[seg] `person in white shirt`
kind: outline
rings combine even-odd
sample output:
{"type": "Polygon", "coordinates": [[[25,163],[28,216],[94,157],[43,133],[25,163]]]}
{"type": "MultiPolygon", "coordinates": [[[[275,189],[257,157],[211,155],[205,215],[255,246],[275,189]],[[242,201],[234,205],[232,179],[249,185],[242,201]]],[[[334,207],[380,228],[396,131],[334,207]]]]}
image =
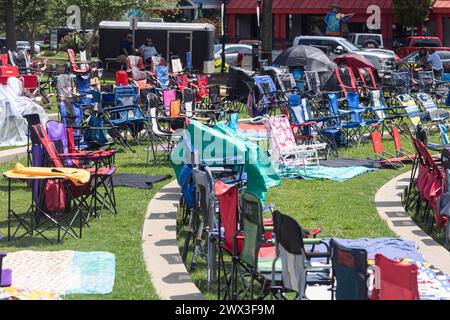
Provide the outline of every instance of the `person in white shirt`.
{"type": "Polygon", "coordinates": [[[145,42],[144,43],[140,48],[140,53],[143,58],[145,63],[150,65],[152,62],[152,57],[158,55],[158,53],[156,49],[153,44],[152,40],[150,38],[146,38],[145,42]]]}
{"type": "Polygon", "coordinates": [[[427,60],[431,65],[434,75],[435,79],[440,80],[443,72],[443,65],[440,56],[436,53],[434,49],[430,49],[429,55],[427,59],[427,60]]]}

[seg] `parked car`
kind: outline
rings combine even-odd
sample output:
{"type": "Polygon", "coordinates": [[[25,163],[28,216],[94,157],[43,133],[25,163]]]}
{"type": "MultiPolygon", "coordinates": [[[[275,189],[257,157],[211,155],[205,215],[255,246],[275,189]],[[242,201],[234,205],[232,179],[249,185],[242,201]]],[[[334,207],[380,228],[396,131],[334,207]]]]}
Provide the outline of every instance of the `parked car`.
{"type": "Polygon", "coordinates": [[[347,53],[353,53],[360,54],[370,61],[378,71],[381,78],[386,73],[392,71],[395,67],[396,56],[394,52],[390,50],[378,49],[361,49],[342,37],[318,36],[300,36],[295,38],[293,46],[304,45],[313,46],[321,49],[328,54],[331,60],[333,60],[338,56],[347,53]]]}
{"type": "MultiPolygon", "coordinates": [[[[444,66],[444,70],[446,73],[450,73],[450,51],[446,50],[436,50],[436,53],[439,55],[444,66]]],[[[404,58],[399,62],[399,65],[413,65],[418,62],[419,51],[415,51],[404,58]]]]}
{"type": "MultiPolygon", "coordinates": [[[[17,41],[17,49],[20,50],[26,50],[30,52],[31,50],[31,46],[29,42],[27,41],[17,41]]],[[[35,53],[39,54],[40,53],[41,49],[39,45],[35,43],[35,53]]]]}
{"type": "MultiPolygon", "coordinates": [[[[236,66],[238,55],[240,53],[244,54],[243,55],[251,58],[252,54],[252,46],[243,44],[226,44],[225,47],[225,60],[228,65],[232,66],[236,66]]],[[[222,55],[222,45],[217,43],[214,47],[215,56],[215,60],[217,60],[221,59],[222,55]]]]}
{"type": "Polygon", "coordinates": [[[433,37],[411,36],[413,37],[408,37],[405,45],[401,45],[396,51],[396,52],[400,58],[404,58],[410,54],[423,48],[428,49],[432,48],[436,50],[450,50],[448,47],[443,47],[440,37],[433,37]]]}
{"type": "Polygon", "coordinates": [[[360,48],[378,48],[383,49],[384,45],[383,38],[381,34],[363,33],[350,33],[347,38],[349,42],[353,43],[355,45],[360,48]]]}

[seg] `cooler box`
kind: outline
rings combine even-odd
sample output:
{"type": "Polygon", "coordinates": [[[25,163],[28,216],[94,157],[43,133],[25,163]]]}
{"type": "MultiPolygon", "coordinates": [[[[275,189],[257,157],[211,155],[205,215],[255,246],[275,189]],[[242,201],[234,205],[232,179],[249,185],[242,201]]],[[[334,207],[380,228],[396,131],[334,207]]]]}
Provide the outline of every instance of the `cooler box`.
{"type": "Polygon", "coordinates": [[[17,66],[0,66],[0,76],[13,77],[18,77],[19,75],[19,70],[17,66]]]}

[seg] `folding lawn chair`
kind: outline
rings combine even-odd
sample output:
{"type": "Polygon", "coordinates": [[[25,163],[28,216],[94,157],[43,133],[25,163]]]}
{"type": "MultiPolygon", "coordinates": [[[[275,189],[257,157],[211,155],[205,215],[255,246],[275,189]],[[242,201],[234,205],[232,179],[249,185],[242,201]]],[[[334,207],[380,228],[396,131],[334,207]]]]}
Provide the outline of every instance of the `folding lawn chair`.
{"type": "Polygon", "coordinates": [[[172,121],[179,121],[179,119],[161,116],[158,115],[159,99],[156,95],[151,93],[147,96],[148,105],[148,116],[150,123],[148,130],[149,145],[147,149],[147,162],[150,162],[150,153],[152,153],[154,163],[160,163],[163,161],[168,160],[176,141],[181,137],[181,134],[173,131],[163,129],[160,123],[165,123],[170,125],[172,121]],[[157,151],[160,146],[161,147],[162,155],[157,151]]]}
{"type": "Polygon", "coordinates": [[[438,108],[436,104],[429,94],[424,92],[419,92],[416,96],[418,101],[425,110],[427,112],[429,112],[430,117],[431,121],[443,122],[447,120],[450,114],[449,112],[438,108]]]}
{"type": "Polygon", "coordinates": [[[278,100],[278,92],[274,83],[271,77],[267,75],[261,76],[254,76],[255,86],[253,90],[253,96],[254,100],[252,104],[253,105],[249,105],[250,109],[249,108],[250,116],[257,117],[269,114],[279,106],[281,106],[282,102],[278,100]]]}
{"type": "Polygon", "coordinates": [[[331,253],[332,259],[333,279],[335,279],[336,287],[333,286],[336,300],[368,300],[368,292],[367,281],[369,278],[367,271],[368,267],[367,256],[367,251],[363,249],[348,248],[338,243],[335,239],[331,239],[331,253]]]}
{"type": "Polygon", "coordinates": [[[434,80],[434,76],[433,71],[419,71],[418,74],[418,81],[419,91],[422,92],[427,93],[431,93],[433,90],[435,81],[434,80]]]}
{"type": "Polygon", "coordinates": [[[291,126],[293,130],[296,141],[302,142],[306,144],[310,144],[314,143],[314,141],[318,134],[317,123],[314,121],[309,121],[305,115],[304,107],[300,95],[296,94],[292,94],[289,98],[289,111],[291,122],[291,126]]]}
{"type": "Polygon", "coordinates": [[[277,259],[273,264],[271,289],[278,299],[284,299],[283,293],[294,291],[297,295],[295,300],[302,300],[306,298],[305,292],[307,284],[314,285],[332,285],[331,280],[331,264],[329,264],[331,255],[328,248],[328,244],[320,239],[305,239],[305,233],[297,222],[292,218],[275,210],[273,217],[275,240],[277,251],[277,259]],[[305,248],[305,244],[312,245],[317,245],[322,244],[327,248],[327,252],[318,252],[308,253],[305,248]],[[282,279],[282,286],[277,288],[277,283],[281,282],[277,278],[277,260],[281,259],[282,279]],[[318,258],[325,258],[327,263],[315,262],[310,262],[311,257],[318,258]],[[315,273],[320,275],[318,280],[308,279],[309,273],[315,273]]]}
{"type": "Polygon", "coordinates": [[[197,102],[201,102],[205,101],[206,98],[207,100],[208,94],[209,93],[208,86],[209,80],[207,75],[203,74],[197,74],[196,76],[196,80],[193,82],[191,84],[195,94],[195,101],[197,102]]]}
{"type": "Polygon", "coordinates": [[[384,120],[377,117],[372,106],[367,107],[361,104],[359,94],[358,92],[349,92],[347,95],[347,106],[349,111],[351,112],[350,117],[350,121],[354,122],[358,122],[362,123],[363,129],[363,134],[369,132],[378,128],[383,124],[384,120]]]}
{"type": "Polygon", "coordinates": [[[147,73],[145,70],[143,58],[139,56],[134,56],[132,55],[127,57],[127,73],[129,78],[133,83],[140,90],[144,90],[150,87],[147,80],[148,78],[147,73]]]}
{"type": "Polygon", "coordinates": [[[382,137],[380,131],[373,131],[371,135],[372,142],[375,155],[375,160],[386,166],[391,166],[389,167],[397,168],[397,166],[405,167],[404,161],[412,160],[407,156],[400,156],[389,153],[384,150],[382,141],[382,137]]]}
{"type": "Polygon", "coordinates": [[[420,297],[418,287],[418,279],[419,267],[414,263],[406,263],[394,261],[380,254],[375,254],[375,296],[371,299],[378,300],[420,300],[420,297]]]}
{"type": "Polygon", "coordinates": [[[271,116],[266,123],[268,134],[271,138],[270,142],[271,148],[271,157],[273,161],[287,167],[288,166],[297,166],[302,165],[306,169],[306,165],[314,161],[319,169],[320,167],[319,158],[319,152],[326,149],[327,145],[324,143],[320,143],[308,145],[297,145],[288,118],[284,115],[275,117],[271,116]]]}
{"type": "Polygon", "coordinates": [[[284,74],[277,74],[276,77],[276,81],[280,91],[282,95],[284,95],[287,99],[293,93],[299,91],[296,87],[296,83],[294,77],[291,73],[288,73],[284,74]]]}
{"type": "Polygon", "coordinates": [[[412,96],[408,94],[401,94],[397,96],[398,103],[403,107],[407,117],[409,118],[415,129],[419,124],[423,124],[429,122],[430,118],[430,116],[429,112],[423,112],[420,110],[412,96]]]}
{"type": "Polygon", "coordinates": [[[304,78],[305,72],[303,68],[299,67],[293,67],[292,70],[292,74],[296,83],[296,89],[297,87],[298,91],[303,92],[305,91],[305,83],[304,78]]]}
{"type": "Polygon", "coordinates": [[[342,130],[345,134],[345,145],[348,146],[351,140],[356,142],[359,146],[363,137],[363,133],[366,126],[359,116],[362,111],[365,111],[359,108],[355,108],[355,110],[345,110],[339,109],[339,102],[337,93],[327,93],[328,103],[327,103],[331,117],[333,117],[337,123],[338,128],[342,130]]]}
{"type": "Polygon", "coordinates": [[[362,86],[366,92],[371,91],[378,90],[380,89],[377,84],[374,73],[373,72],[371,68],[358,68],[358,73],[362,83],[362,86]]]}
{"type": "Polygon", "coordinates": [[[113,213],[117,214],[114,188],[112,180],[116,170],[112,162],[115,152],[111,151],[85,152],[66,152],[69,148],[69,138],[63,124],[59,124],[56,122],[50,122],[53,139],[49,135],[42,124],[33,126],[34,131],[47,156],[47,163],[57,168],[70,167],[82,167],[87,166],[86,170],[91,174],[91,183],[86,187],[74,194],[79,195],[78,205],[84,207],[87,211],[87,216],[82,218],[87,224],[91,215],[99,216],[104,208],[106,208],[113,213]],[[103,188],[104,194],[100,194],[100,188],[103,188]],[[101,206],[100,210],[97,209],[98,202],[101,206]],[[63,147],[66,143],[66,148],[63,147]]]}
{"type": "Polygon", "coordinates": [[[347,97],[348,93],[351,92],[358,92],[358,88],[356,78],[351,68],[336,68],[335,71],[336,79],[338,80],[340,88],[341,88],[343,92],[345,97],[347,97]]]}
{"type": "Polygon", "coordinates": [[[169,69],[165,66],[158,65],[155,67],[156,73],[156,85],[155,87],[158,92],[169,89],[170,85],[170,80],[168,70],[169,69]]]}
{"type": "Polygon", "coordinates": [[[70,67],[70,69],[73,74],[80,75],[85,75],[90,73],[96,71],[96,68],[91,68],[90,63],[91,62],[85,61],[76,61],[76,55],[73,49],[68,49],[67,51],[69,59],[70,67]]]}

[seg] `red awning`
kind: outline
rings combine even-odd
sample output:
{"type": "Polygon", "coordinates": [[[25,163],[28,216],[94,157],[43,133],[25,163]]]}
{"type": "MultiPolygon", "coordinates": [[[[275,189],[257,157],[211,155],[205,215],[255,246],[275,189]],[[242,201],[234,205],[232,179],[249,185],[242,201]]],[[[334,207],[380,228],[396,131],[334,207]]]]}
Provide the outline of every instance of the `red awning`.
{"type": "Polygon", "coordinates": [[[437,13],[445,13],[450,14],[450,0],[436,0],[433,5],[432,8],[432,12],[437,13]]]}
{"type": "MultiPolygon", "coordinates": [[[[320,1],[316,0],[273,0],[273,13],[323,13],[329,11],[331,5],[336,3],[340,5],[343,11],[349,11],[354,10],[359,12],[363,11],[365,12],[370,5],[378,5],[383,10],[391,9],[392,5],[392,0],[362,0],[358,1],[350,0],[324,0],[320,1]]],[[[256,12],[257,0],[230,0],[227,6],[227,10],[231,13],[245,13],[256,12]]],[[[443,2],[449,2],[450,0],[440,0],[443,2]]]]}

